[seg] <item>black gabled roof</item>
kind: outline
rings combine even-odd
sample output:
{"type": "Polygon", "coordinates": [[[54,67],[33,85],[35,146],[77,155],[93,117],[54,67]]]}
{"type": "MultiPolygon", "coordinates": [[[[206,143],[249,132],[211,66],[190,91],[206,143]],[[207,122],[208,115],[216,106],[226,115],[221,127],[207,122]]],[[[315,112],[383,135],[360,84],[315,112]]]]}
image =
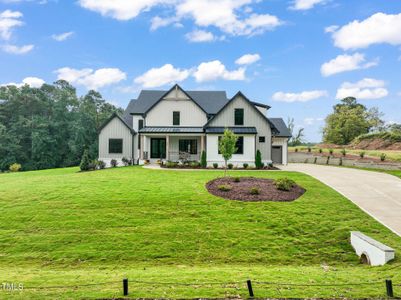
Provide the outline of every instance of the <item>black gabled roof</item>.
{"type": "MultiPolygon", "coordinates": [[[[184,91],[194,102],[204,110],[207,114],[212,115],[216,114],[228,101],[227,96],[225,91],[184,91]]],[[[163,90],[142,90],[139,95],[137,100],[131,100],[126,110],[130,114],[144,114],[158,102],[165,95],[170,91],[163,90]]]]}
{"type": "Polygon", "coordinates": [[[278,131],[279,132],[274,135],[277,137],[292,137],[291,133],[288,128],[283,119],[281,118],[269,118],[270,122],[273,123],[278,131]]]}
{"type": "MultiPolygon", "coordinates": [[[[100,132],[105,126],[115,118],[116,118],[120,119],[125,126],[130,130],[132,134],[135,134],[135,132],[129,123],[127,123],[125,119],[117,113],[113,113],[110,118],[105,121],[99,129],[98,131],[100,132]]],[[[131,123],[132,125],[132,120],[131,123]]],[[[131,117],[132,119],[132,116],[131,117]]]]}
{"type": "Polygon", "coordinates": [[[250,102],[256,106],[262,107],[267,109],[267,110],[271,108],[271,106],[257,102],[252,101],[250,102]]]}
{"type": "Polygon", "coordinates": [[[217,112],[215,116],[210,119],[209,120],[205,125],[205,127],[208,127],[209,123],[222,111],[227,107],[230,102],[234,101],[238,96],[240,96],[250,103],[253,108],[263,117],[270,126],[274,134],[279,132],[276,128],[274,124],[255,106],[254,102],[250,101],[241,91],[239,91],[217,112]]]}
{"type": "Polygon", "coordinates": [[[257,131],[255,127],[206,127],[205,130],[206,133],[212,133],[219,134],[224,133],[225,129],[229,129],[230,130],[236,134],[257,134],[257,131]]]}

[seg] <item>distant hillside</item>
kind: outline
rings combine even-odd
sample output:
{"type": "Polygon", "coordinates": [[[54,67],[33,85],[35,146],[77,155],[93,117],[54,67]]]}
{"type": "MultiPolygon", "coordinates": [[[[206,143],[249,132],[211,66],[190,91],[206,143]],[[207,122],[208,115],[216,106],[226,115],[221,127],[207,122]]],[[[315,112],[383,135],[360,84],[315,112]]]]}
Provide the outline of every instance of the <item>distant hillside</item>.
{"type": "Polygon", "coordinates": [[[401,150],[401,132],[380,132],[378,133],[371,133],[359,136],[352,142],[350,146],[356,149],[379,150],[401,150]]]}

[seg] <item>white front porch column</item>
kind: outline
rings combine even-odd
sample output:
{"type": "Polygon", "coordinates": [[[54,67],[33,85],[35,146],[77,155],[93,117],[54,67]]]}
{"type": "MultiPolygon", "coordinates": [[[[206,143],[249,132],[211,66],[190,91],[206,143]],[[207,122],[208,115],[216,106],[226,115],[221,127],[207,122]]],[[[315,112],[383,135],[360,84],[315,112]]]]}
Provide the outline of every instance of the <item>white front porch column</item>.
{"type": "Polygon", "coordinates": [[[166,159],[169,160],[170,160],[170,136],[168,135],[166,135],[166,159]]]}
{"type": "Polygon", "coordinates": [[[145,140],[144,135],[141,135],[140,138],[141,139],[140,144],[140,156],[139,156],[142,161],[144,158],[144,148],[145,144],[144,146],[145,140]]]}
{"type": "Polygon", "coordinates": [[[203,135],[201,135],[201,155],[204,150],[205,152],[205,136],[203,135]]]}

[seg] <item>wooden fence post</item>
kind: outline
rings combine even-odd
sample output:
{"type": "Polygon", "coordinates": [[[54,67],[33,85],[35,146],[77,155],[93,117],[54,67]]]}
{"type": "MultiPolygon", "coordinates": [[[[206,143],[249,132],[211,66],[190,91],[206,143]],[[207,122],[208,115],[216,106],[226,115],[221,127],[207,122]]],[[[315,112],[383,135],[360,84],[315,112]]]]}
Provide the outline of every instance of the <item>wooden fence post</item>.
{"type": "Polygon", "coordinates": [[[126,278],[124,279],[123,280],[123,295],[126,296],[128,295],[128,279],[126,278]]]}
{"type": "Polygon", "coordinates": [[[252,299],[254,296],[252,285],[251,280],[247,280],[247,285],[249,293],[249,295],[252,299]]]}

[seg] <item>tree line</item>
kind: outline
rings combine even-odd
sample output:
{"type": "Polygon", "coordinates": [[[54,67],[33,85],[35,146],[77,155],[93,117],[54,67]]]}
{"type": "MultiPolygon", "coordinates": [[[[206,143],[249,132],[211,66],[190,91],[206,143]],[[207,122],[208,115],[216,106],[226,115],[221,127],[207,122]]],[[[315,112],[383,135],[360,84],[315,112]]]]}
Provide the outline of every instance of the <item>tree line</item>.
{"type": "Polygon", "coordinates": [[[11,86],[0,86],[0,171],[8,170],[9,166],[15,163],[21,164],[23,170],[34,170],[74,166],[79,165],[83,153],[86,149],[93,160],[98,156],[98,131],[103,122],[109,118],[112,113],[123,111],[104,100],[100,93],[92,90],[85,95],[78,96],[75,88],[66,81],[60,80],[51,85],[45,84],[39,88],[33,88],[27,85],[21,87],[11,86]]]}
{"type": "MultiPolygon", "coordinates": [[[[382,120],[383,115],[376,106],[370,109],[358,102],[356,98],[352,97],[348,97],[343,99],[333,107],[333,111],[325,119],[325,124],[322,130],[322,139],[324,143],[342,145],[347,145],[351,143],[359,137],[368,136],[366,137],[372,136],[385,137],[390,135],[398,140],[401,139],[401,124],[387,124],[382,120]]],[[[296,131],[294,130],[295,126],[294,119],[288,119],[288,127],[292,134],[292,137],[289,142],[289,146],[297,146],[305,143],[304,138],[304,128],[300,128],[296,131]]]]}

